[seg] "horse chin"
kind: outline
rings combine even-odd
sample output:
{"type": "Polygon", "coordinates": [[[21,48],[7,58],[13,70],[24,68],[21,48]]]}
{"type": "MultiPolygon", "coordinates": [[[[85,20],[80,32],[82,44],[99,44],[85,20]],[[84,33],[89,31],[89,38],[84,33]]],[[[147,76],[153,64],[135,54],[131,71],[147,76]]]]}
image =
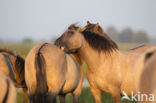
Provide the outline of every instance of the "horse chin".
{"type": "Polygon", "coordinates": [[[74,49],[66,51],[67,54],[78,53],[78,50],[80,49],[74,49]]]}

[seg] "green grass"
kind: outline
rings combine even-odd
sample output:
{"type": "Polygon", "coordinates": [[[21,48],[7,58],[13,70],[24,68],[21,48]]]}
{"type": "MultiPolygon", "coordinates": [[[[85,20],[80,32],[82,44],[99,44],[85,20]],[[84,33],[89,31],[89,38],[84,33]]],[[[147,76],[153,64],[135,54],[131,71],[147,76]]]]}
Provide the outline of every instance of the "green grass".
{"type": "MultiPolygon", "coordinates": [[[[28,53],[34,45],[35,44],[0,44],[0,48],[12,50],[15,53],[19,55],[20,55],[25,58],[28,53]]],[[[90,91],[89,87],[84,87],[82,91],[82,94],[80,98],[79,103],[94,103],[94,101],[90,91]]],[[[113,103],[113,100],[111,95],[107,93],[103,93],[102,95],[102,99],[103,103],[105,102],[106,103],[113,103]]],[[[119,47],[121,50],[126,50],[131,48],[136,47],[136,44],[120,44],[119,47]]],[[[17,103],[24,103],[24,97],[23,99],[24,95],[23,92],[20,92],[19,94],[18,92],[17,103]]],[[[66,103],[72,103],[73,99],[72,95],[70,94],[69,93],[66,97],[66,103]]],[[[86,70],[87,66],[84,62],[82,66],[84,69],[85,74],[86,74],[86,70]]],[[[121,103],[133,103],[131,102],[130,102],[125,100],[121,103]]],[[[59,103],[59,99],[57,97],[58,103],[59,103]]]]}
{"type": "Polygon", "coordinates": [[[24,97],[24,93],[22,92],[18,92],[17,97],[17,101],[15,102],[20,103],[25,103],[24,97]]]}
{"type": "MultiPolygon", "coordinates": [[[[94,100],[92,95],[90,91],[90,88],[88,87],[83,87],[81,97],[80,95],[79,103],[94,103],[94,100]]],[[[113,103],[113,100],[111,95],[107,93],[103,93],[102,96],[102,103],[113,103]]],[[[25,103],[24,99],[24,95],[23,92],[20,92],[19,94],[18,92],[17,103],[25,103]]],[[[66,103],[73,103],[73,97],[71,93],[69,93],[68,95],[67,93],[66,99],[66,103]]],[[[127,100],[123,100],[122,103],[137,103],[135,102],[131,102],[127,100]]],[[[60,103],[58,96],[57,98],[57,103],[60,103]]]]}

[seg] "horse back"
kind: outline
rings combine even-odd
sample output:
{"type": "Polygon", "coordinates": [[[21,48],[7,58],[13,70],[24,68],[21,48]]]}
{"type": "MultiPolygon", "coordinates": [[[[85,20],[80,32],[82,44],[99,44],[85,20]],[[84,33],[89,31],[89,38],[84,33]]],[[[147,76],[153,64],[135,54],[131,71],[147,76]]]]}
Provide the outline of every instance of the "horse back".
{"type": "Polygon", "coordinates": [[[149,45],[142,45],[140,46],[139,46],[135,48],[128,50],[128,52],[134,53],[139,55],[145,52],[149,49],[155,46],[149,45]]]}

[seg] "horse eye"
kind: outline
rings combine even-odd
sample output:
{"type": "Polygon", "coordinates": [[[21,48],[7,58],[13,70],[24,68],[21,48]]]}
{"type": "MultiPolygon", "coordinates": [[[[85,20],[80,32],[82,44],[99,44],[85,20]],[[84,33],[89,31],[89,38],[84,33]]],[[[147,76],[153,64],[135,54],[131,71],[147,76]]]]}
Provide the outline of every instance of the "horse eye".
{"type": "Polygon", "coordinates": [[[74,34],[74,32],[72,31],[67,32],[70,34],[74,34]]]}

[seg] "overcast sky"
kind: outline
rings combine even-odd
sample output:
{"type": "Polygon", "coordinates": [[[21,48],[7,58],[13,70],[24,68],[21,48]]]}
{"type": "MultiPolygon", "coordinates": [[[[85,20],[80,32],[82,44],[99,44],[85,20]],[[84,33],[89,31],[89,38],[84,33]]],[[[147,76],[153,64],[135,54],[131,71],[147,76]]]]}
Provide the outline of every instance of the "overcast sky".
{"type": "Polygon", "coordinates": [[[0,0],[0,39],[20,40],[26,37],[32,38],[36,40],[43,39],[49,39],[53,37],[61,35],[68,26],[72,23],[76,22],[80,22],[81,26],[85,25],[86,21],[89,20],[94,23],[98,22],[105,29],[111,25],[115,26],[119,31],[127,27],[131,27],[134,31],[140,30],[144,30],[152,37],[156,37],[156,0],[0,0]]]}

